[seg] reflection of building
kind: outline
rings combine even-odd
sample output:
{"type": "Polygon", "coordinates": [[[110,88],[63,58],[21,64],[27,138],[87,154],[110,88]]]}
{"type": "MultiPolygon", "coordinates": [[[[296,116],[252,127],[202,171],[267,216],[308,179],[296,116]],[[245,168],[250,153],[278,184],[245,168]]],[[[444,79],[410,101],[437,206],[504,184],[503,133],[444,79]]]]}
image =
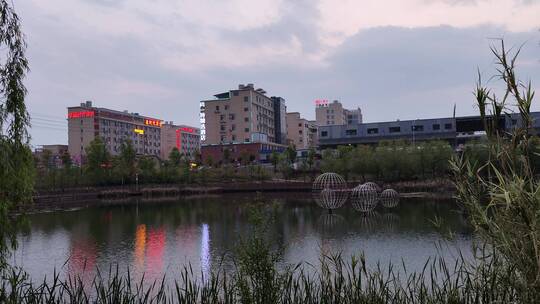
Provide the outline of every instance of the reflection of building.
{"type": "Polygon", "coordinates": [[[318,126],[337,125],[350,125],[355,124],[362,123],[362,114],[360,108],[352,110],[345,109],[339,101],[335,100],[331,103],[326,100],[316,100],[316,123],[318,126]]]}
{"type": "Polygon", "coordinates": [[[144,260],[146,241],[146,226],[145,224],[141,224],[137,226],[135,237],[135,242],[134,253],[135,265],[137,268],[137,270],[142,271],[144,268],[144,260]]]}
{"type": "Polygon", "coordinates": [[[154,274],[158,274],[162,273],[163,267],[163,257],[165,249],[166,241],[165,228],[161,227],[157,229],[149,229],[147,234],[146,261],[147,262],[145,271],[151,275],[154,274]]]}
{"type": "Polygon", "coordinates": [[[174,147],[178,148],[179,152],[184,155],[194,158],[195,154],[200,150],[200,129],[183,125],[178,126],[170,122],[166,122],[162,125],[161,136],[161,159],[168,159],[170,152],[174,147]]]}
{"type": "Polygon", "coordinates": [[[296,112],[287,113],[287,137],[298,150],[307,149],[317,146],[317,128],[314,123],[303,118],[301,118],[300,113],[296,112]]]}
{"type": "Polygon", "coordinates": [[[266,91],[260,88],[255,89],[253,84],[241,85],[237,89],[214,95],[216,99],[201,101],[201,139],[204,145],[214,145],[227,143],[278,142],[282,141],[282,136],[283,128],[281,115],[285,113],[284,99],[277,97],[270,98],[266,95],[266,91]],[[277,134],[281,138],[275,138],[277,134]]]}
{"type": "Polygon", "coordinates": [[[77,106],[73,107],[68,107],[68,134],[69,152],[75,160],[79,160],[86,154],[85,149],[98,135],[102,138],[107,149],[111,155],[118,155],[120,152],[121,144],[127,140],[131,140],[137,153],[137,154],[159,156],[161,152],[161,129],[162,121],[158,119],[148,117],[126,111],[117,111],[104,108],[93,107],[92,102],[88,101],[77,106]]]}

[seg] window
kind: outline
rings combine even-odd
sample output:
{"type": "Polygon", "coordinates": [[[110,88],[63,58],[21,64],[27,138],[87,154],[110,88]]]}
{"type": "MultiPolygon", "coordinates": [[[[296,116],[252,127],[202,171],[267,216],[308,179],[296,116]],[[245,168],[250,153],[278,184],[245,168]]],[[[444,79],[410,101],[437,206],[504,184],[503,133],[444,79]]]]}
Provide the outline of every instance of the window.
{"type": "Polygon", "coordinates": [[[219,111],[219,106],[216,106],[216,111],[219,111]]]}
{"type": "Polygon", "coordinates": [[[245,128],[244,130],[245,132],[249,132],[249,128],[245,128]]]}
{"type": "Polygon", "coordinates": [[[244,110],[246,112],[250,109],[247,107],[245,107],[244,110]]]}
{"type": "Polygon", "coordinates": [[[445,129],[447,130],[452,129],[452,124],[451,123],[447,123],[446,125],[445,123],[445,129]]]}
{"type": "Polygon", "coordinates": [[[248,138],[246,138],[245,137],[244,142],[250,142],[250,139],[248,138]]]}
{"type": "Polygon", "coordinates": [[[236,140],[236,136],[234,135],[232,135],[232,141],[235,141],[236,140]]]}
{"type": "Polygon", "coordinates": [[[378,134],[378,128],[368,128],[367,131],[368,134],[378,134]]]}
{"type": "Polygon", "coordinates": [[[225,105],[225,110],[228,110],[229,109],[229,105],[225,105]]]}
{"type": "Polygon", "coordinates": [[[234,131],[235,129],[235,124],[232,124],[231,127],[231,131],[234,131]]]}
{"type": "Polygon", "coordinates": [[[398,126],[396,127],[389,127],[389,133],[397,133],[401,132],[400,127],[398,126]]]}
{"type": "Polygon", "coordinates": [[[350,129],[346,130],[346,135],[348,136],[352,136],[357,135],[357,130],[355,129],[350,129]]]}
{"type": "Polygon", "coordinates": [[[440,124],[433,124],[432,129],[435,130],[440,130],[440,124]]]}
{"type": "Polygon", "coordinates": [[[511,122],[512,125],[516,125],[517,124],[517,120],[516,119],[512,119],[511,122]]]}
{"type": "Polygon", "coordinates": [[[328,132],[326,131],[321,131],[321,137],[327,137],[328,136],[328,132]]]}
{"type": "Polygon", "coordinates": [[[414,125],[411,127],[412,131],[416,132],[420,132],[424,131],[424,126],[422,125],[414,125]]]}
{"type": "Polygon", "coordinates": [[[244,120],[245,122],[249,122],[249,118],[247,117],[245,117],[244,120]]]}
{"type": "Polygon", "coordinates": [[[222,122],[225,118],[225,115],[220,115],[220,119],[222,122]]]}
{"type": "Polygon", "coordinates": [[[229,118],[230,120],[234,120],[235,119],[235,115],[231,113],[230,115],[229,113],[229,118]]]}
{"type": "Polygon", "coordinates": [[[225,131],[225,125],[221,125],[220,128],[221,131],[225,131]]]}
{"type": "Polygon", "coordinates": [[[302,123],[299,123],[298,126],[301,127],[302,127],[302,123]]]}
{"type": "Polygon", "coordinates": [[[244,102],[249,102],[249,96],[244,96],[244,102]]]}
{"type": "Polygon", "coordinates": [[[301,130],[299,130],[299,134],[303,134],[303,131],[301,130]]]}

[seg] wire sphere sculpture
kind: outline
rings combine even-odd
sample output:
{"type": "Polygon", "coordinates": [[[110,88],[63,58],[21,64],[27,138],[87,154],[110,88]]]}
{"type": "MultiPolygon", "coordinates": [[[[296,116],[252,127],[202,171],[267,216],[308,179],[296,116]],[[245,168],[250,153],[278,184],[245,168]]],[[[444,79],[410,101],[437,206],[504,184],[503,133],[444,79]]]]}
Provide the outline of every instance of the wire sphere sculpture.
{"type": "Polygon", "coordinates": [[[340,190],[328,189],[324,189],[318,192],[314,192],[313,195],[315,202],[322,208],[326,209],[330,211],[338,208],[342,206],[346,201],[348,197],[348,193],[347,189],[340,190]]]}
{"type": "Polygon", "coordinates": [[[316,202],[319,206],[330,211],[337,208],[341,207],[346,201],[348,197],[349,190],[347,188],[347,184],[343,178],[339,174],[333,173],[325,173],[318,176],[315,180],[312,187],[313,195],[316,202]]]}
{"type": "Polygon", "coordinates": [[[377,192],[381,192],[381,187],[377,184],[373,182],[367,182],[363,184],[364,186],[375,189],[377,192]]]}
{"type": "Polygon", "coordinates": [[[352,190],[351,195],[352,205],[354,209],[360,212],[370,212],[374,210],[377,205],[379,199],[379,195],[376,189],[369,185],[364,184],[356,187],[352,190]]]}
{"type": "Polygon", "coordinates": [[[394,208],[398,205],[399,201],[399,193],[396,191],[392,189],[387,189],[383,191],[382,191],[380,200],[381,200],[382,205],[386,208],[394,208]]]}

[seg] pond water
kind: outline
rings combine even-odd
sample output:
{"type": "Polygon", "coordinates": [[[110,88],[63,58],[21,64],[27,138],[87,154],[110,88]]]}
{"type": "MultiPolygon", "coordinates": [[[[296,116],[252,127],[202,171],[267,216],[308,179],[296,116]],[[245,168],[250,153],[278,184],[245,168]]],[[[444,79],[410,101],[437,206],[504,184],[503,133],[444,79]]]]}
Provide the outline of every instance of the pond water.
{"type": "Polygon", "coordinates": [[[55,269],[61,276],[75,273],[90,277],[94,275],[97,267],[103,272],[108,272],[110,265],[118,265],[120,272],[130,271],[135,277],[145,273],[145,278],[158,279],[166,273],[168,278],[177,277],[182,267],[190,263],[196,273],[206,274],[219,264],[225,254],[231,253],[240,239],[252,230],[251,211],[257,208],[272,210],[273,217],[269,229],[272,246],[282,251],[284,264],[293,264],[302,262],[318,265],[321,254],[341,253],[346,258],[364,253],[370,265],[394,263],[401,265],[403,260],[409,270],[421,270],[428,257],[440,256],[446,259],[454,259],[460,251],[470,255],[472,235],[464,216],[458,212],[455,202],[423,199],[402,199],[396,208],[388,209],[378,206],[374,213],[364,215],[353,208],[349,202],[331,214],[317,206],[308,194],[265,194],[257,200],[254,194],[213,196],[170,199],[138,200],[122,202],[101,202],[92,207],[69,211],[58,211],[29,215],[30,224],[28,230],[19,236],[19,247],[11,259],[12,263],[22,267],[36,280],[41,280],[45,275],[50,276],[55,269]],[[433,225],[434,218],[443,218],[445,229],[453,232],[456,236],[450,241],[446,240],[433,225]]]}

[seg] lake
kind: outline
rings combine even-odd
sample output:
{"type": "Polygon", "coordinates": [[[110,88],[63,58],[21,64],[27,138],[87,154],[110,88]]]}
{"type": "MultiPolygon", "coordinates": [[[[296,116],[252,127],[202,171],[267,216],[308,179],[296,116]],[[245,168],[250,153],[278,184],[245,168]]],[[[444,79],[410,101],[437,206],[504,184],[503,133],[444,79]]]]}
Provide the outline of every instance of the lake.
{"type": "Polygon", "coordinates": [[[428,257],[440,256],[453,261],[460,250],[467,255],[471,252],[472,233],[455,202],[429,199],[401,199],[397,207],[389,209],[378,206],[373,213],[365,215],[355,210],[349,201],[331,214],[318,206],[309,194],[274,193],[260,195],[244,194],[192,197],[169,199],[135,199],[131,201],[102,201],[84,209],[38,213],[29,216],[30,223],[27,231],[19,235],[19,247],[11,259],[11,263],[23,267],[36,280],[40,280],[46,275],[50,276],[55,269],[63,277],[69,273],[90,277],[94,275],[96,267],[106,273],[111,265],[118,265],[120,272],[125,273],[128,267],[133,275],[139,277],[143,272],[148,279],[158,279],[166,273],[168,278],[176,278],[182,267],[190,263],[196,273],[206,274],[222,262],[223,256],[233,252],[238,241],[253,229],[250,215],[254,209],[272,210],[264,214],[273,214],[268,229],[273,247],[282,251],[284,264],[307,263],[318,265],[321,254],[341,253],[345,258],[364,252],[370,265],[374,265],[379,261],[383,266],[391,262],[401,265],[403,259],[409,270],[421,270],[428,257]],[[443,218],[445,231],[452,231],[455,237],[447,241],[433,223],[436,218],[443,218]]]}

